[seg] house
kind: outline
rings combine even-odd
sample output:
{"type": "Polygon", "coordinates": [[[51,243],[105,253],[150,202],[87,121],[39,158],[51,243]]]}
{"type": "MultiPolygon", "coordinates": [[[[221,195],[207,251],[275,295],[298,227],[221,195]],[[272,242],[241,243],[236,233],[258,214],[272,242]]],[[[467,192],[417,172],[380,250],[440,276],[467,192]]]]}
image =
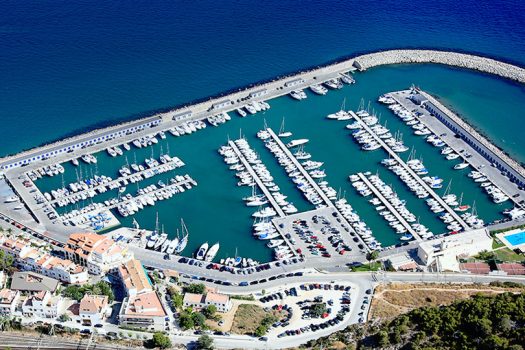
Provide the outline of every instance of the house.
{"type": "Polygon", "coordinates": [[[54,294],[58,287],[59,283],[57,279],[52,278],[36,273],[27,271],[25,272],[15,272],[12,277],[11,286],[11,290],[16,290],[21,292],[36,293],[43,291],[47,291],[54,294]]]}
{"type": "Polygon", "coordinates": [[[10,315],[14,313],[19,302],[20,298],[20,291],[13,291],[9,289],[2,289],[0,292],[0,315],[10,315]]]}
{"type": "Polygon", "coordinates": [[[103,323],[104,319],[111,313],[111,308],[109,307],[108,298],[107,296],[97,295],[90,295],[86,294],[80,302],[79,309],[79,315],[80,321],[82,325],[91,326],[103,323]]]}
{"type": "Polygon", "coordinates": [[[121,265],[118,269],[118,273],[121,280],[128,296],[135,295],[140,293],[152,291],[152,287],[148,277],[145,272],[143,267],[140,261],[136,259],[132,259],[127,262],[121,265]]]}
{"type": "Polygon", "coordinates": [[[65,306],[64,299],[60,296],[54,296],[48,291],[41,291],[31,296],[24,301],[22,305],[22,314],[27,317],[51,318],[55,318],[62,314],[65,310],[65,306]]]}
{"type": "Polygon", "coordinates": [[[218,312],[227,312],[232,309],[232,304],[230,299],[228,295],[213,292],[209,292],[204,295],[192,293],[186,293],[184,296],[183,303],[184,307],[191,307],[196,310],[199,310],[207,306],[212,305],[216,307],[218,312]]]}
{"type": "Polygon", "coordinates": [[[2,239],[0,245],[0,249],[15,259],[15,264],[23,270],[33,271],[49,277],[54,278],[66,283],[79,284],[86,283],[88,279],[87,271],[82,267],[69,260],[62,259],[51,255],[44,251],[37,250],[30,245],[23,241],[8,239],[2,239]]]}
{"type": "Polygon", "coordinates": [[[154,291],[150,291],[128,296],[123,300],[121,309],[119,315],[119,324],[122,326],[137,328],[154,331],[164,331],[169,324],[169,319],[165,309],[156,292],[154,291]]]}
{"type": "Polygon", "coordinates": [[[475,255],[483,251],[488,251],[492,250],[492,238],[486,228],[482,228],[457,234],[426,241],[418,243],[418,257],[429,269],[439,271],[461,271],[458,258],[464,258],[475,255]]]}
{"type": "Polygon", "coordinates": [[[64,249],[66,256],[71,260],[83,266],[87,267],[89,273],[95,275],[105,274],[107,272],[114,272],[123,263],[127,262],[133,257],[133,253],[126,248],[121,246],[109,237],[92,233],[73,233],[69,238],[64,249]]]}

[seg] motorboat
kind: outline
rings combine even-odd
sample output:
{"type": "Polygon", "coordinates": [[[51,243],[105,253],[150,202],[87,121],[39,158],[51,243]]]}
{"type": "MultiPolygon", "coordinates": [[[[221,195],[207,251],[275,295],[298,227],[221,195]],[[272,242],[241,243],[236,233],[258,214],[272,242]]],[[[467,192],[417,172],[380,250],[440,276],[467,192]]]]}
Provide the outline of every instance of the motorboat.
{"type": "Polygon", "coordinates": [[[204,260],[210,262],[214,259],[217,254],[220,247],[220,245],[218,242],[209,248],[205,256],[204,260]]]}
{"type": "Polygon", "coordinates": [[[288,148],[292,148],[298,146],[306,144],[308,141],[309,143],[309,139],[296,139],[291,141],[286,145],[288,148]]]}
{"type": "Polygon", "coordinates": [[[202,244],[198,250],[195,257],[199,260],[204,260],[205,257],[209,247],[208,242],[206,242],[202,244]]]}

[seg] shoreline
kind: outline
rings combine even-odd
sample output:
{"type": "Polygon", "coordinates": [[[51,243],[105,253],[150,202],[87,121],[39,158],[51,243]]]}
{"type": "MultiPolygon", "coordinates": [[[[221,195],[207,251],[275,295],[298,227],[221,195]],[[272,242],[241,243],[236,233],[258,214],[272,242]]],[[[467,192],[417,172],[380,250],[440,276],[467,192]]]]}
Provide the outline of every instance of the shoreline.
{"type": "MultiPolygon", "coordinates": [[[[83,133],[69,136],[13,154],[0,158],[0,165],[4,166],[17,158],[28,158],[39,152],[73,141],[81,137],[96,136],[97,134],[110,132],[118,128],[139,122],[146,122],[161,118],[165,122],[170,121],[172,116],[192,109],[209,112],[211,108],[206,108],[221,100],[229,99],[232,105],[212,112],[216,113],[225,110],[231,110],[249,102],[249,97],[245,103],[242,99],[247,94],[263,89],[269,90],[268,94],[252,100],[270,99],[282,95],[285,88],[281,86],[286,82],[296,79],[303,79],[302,83],[292,88],[305,88],[312,84],[321,82],[336,76],[341,72],[358,69],[361,71],[375,67],[384,65],[416,63],[422,64],[431,63],[463,68],[494,75],[520,83],[525,83],[525,69],[516,65],[477,55],[449,51],[431,50],[405,49],[407,50],[393,50],[379,51],[352,57],[343,58],[315,67],[299,70],[293,73],[272,78],[266,81],[250,84],[244,87],[231,89],[227,91],[181,104],[177,106],[156,111],[138,118],[134,118],[99,128],[95,125],[93,129],[83,133]],[[320,74],[324,78],[316,80],[320,74]]],[[[204,114],[200,119],[205,118],[204,114]]]]}

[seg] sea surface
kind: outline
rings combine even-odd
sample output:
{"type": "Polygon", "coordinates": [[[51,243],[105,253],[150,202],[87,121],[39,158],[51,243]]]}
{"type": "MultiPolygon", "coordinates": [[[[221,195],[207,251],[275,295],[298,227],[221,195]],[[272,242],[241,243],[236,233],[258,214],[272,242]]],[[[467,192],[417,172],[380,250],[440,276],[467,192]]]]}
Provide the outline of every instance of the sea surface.
{"type": "MultiPolygon", "coordinates": [[[[465,51],[494,57],[523,66],[525,62],[525,3],[521,1],[376,1],[185,1],[136,2],[120,1],[41,1],[3,1],[0,5],[0,155],[10,154],[63,137],[181,104],[358,53],[391,48],[422,47],[465,51]]],[[[155,212],[168,233],[174,237],[183,217],[190,232],[190,242],[184,254],[190,255],[204,241],[221,241],[220,257],[239,255],[264,260],[271,259],[271,251],[250,235],[252,209],[245,207],[241,198],[250,193],[250,189],[237,187],[237,181],[216,150],[230,138],[244,134],[270,169],[282,191],[301,210],[311,209],[255,134],[266,122],[277,131],[284,116],[287,128],[297,137],[311,139],[307,149],[315,160],[323,161],[331,186],[341,190],[384,245],[397,244],[398,238],[367,201],[356,194],[346,178],[357,171],[375,171],[396,189],[411,211],[436,233],[445,231],[443,224],[392,175],[377,162],[387,155],[380,150],[366,154],[359,150],[342,123],[327,121],[324,115],[339,110],[345,97],[347,108],[356,109],[362,99],[371,103],[391,129],[403,132],[406,144],[414,147],[433,175],[441,175],[457,195],[464,191],[464,202],[476,205],[478,213],[487,222],[503,218],[501,213],[509,204],[495,206],[464,172],[452,171],[453,162],[445,161],[437,149],[411,134],[410,130],[375,100],[380,94],[417,85],[438,97],[520,161],[525,162],[525,140],[522,129],[525,106],[525,86],[495,77],[460,69],[431,65],[397,65],[377,68],[355,75],[356,84],[320,97],[309,93],[307,101],[297,102],[285,96],[271,101],[271,111],[242,119],[232,112],[233,121],[219,128],[209,128],[193,135],[176,138],[170,136],[152,149],[155,156],[168,150],[187,164],[173,173],[190,174],[200,184],[193,189],[139,213],[136,218],[143,227],[154,229],[155,212]]],[[[97,168],[82,165],[84,174],[98,173],[116,176],[116,169],[125,164],[125,157],[110,160],[105,152],[97,155],[99,162],[97,168]]],[[[62,177],[39,180],[38,186],[45,192],[62,186],[62,177]]],[[[129,162],[151,156],[152,148],[126,152],[129,162]]],[[[73,167],[67,163],[64,183],[75,180],[77,175],[73,167]]],[[[127,191],[133,193],[137,190],[129,185],[127,191]]],[[[97,200],[108,199],[103,194],[97,200]]]]}
{"type": "MultiPolygon", "coordinates": [[[[0,157],[97,126],[105,125],[155,110],[173,106],[357,53],[391,48],[420,47],[469,51],[500,58],[523,65],[525,61],[525,2],[518,0],[496,1],[373,0],[293,1],[289,0],[173,1],[110,1],[5,0],[0,3],[0,157]]],[[[507,116],[507,110],[516,108],[514,102],[523,103],[523,89],[516,86],[512,102],[498,94],[490,96],[491,103],[499,105],[500,115],[509,123],[499,123],[494,131],[504,144],[523,143],[522,138],[514,139],[512,125],[521,121],[507,116]]],[[[439,88],[443,98],[450,99],[458,110],[469,110],[471,104],[486,100],[486,94],[476,95],[457,89],[439,76],[432,79],[439,88]]],[[[406,73],[416,85],[422,82],[421,70],[406,69],[406,73]]],[[[488,118],[476,113],[468,116],[481,126],[488,118]]]]}

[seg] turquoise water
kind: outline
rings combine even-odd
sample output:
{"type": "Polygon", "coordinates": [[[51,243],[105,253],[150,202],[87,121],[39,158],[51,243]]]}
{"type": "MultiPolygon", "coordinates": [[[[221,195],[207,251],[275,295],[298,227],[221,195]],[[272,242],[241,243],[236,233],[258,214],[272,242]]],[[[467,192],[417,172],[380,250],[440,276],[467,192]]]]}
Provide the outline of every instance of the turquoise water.
{"type": "Polygon", "coordinates": [[[525,243],[525,232],[521,232],[517,233],[505,236],[505,239],[513,246],[517,246],[525,243]]]}
{"type": "MultiPolygon", "coordinates": [[[[246,207],[241,198],[251,192],[250,188],[238,187],[236,178],[216,150],[228,140],[244,135],[269,169],[285,195],[302,211],[312,209],[311,205],[304,201],[273,156],[255,136],[265,122],[276,131],[284,116],[287,130],[293,132],[293,138],[310,138],[306,150],[312,154],[312,159],[324,162],[328,182],[335,188],[341,190],[360,216],[369,224],[375,235],[385,246],[397,243],[399,238],[376,212],[373,206],[355,192],[348,180],[348,175],[361,171],[377,172],[384,181],[394,187],[400,198],[407,200],[407,208],[419,217],[420,221],[436,233],[446,232],[446,227],[427,207],[425,203],[414,196],[395,175],[378,163],[388,155],[382,150],[366,153],[360,150],[344,127],[346,123],[327,120],[325,116],[340,109],[342,101],[346,98],[346,108],[356,110],[362,98],[378,112],[391,130],[403,132],[406,145],[414,148],[432,174],[444,178],[446,184],[452,179],[451,190],[459,196],[463,191],[465,204],[476,203],[478,213],[487,223],[502,218],[501,212],[511,204],[495,205],[467,175],[468,170],[458,171],[451,169],[457,162],[444,160],[437,148],[431,146],[422,138],[413,136],[410,129],[385,107],[375,102],[380,94],[409,87],[413,83],[440,97],[470,120],[490,121],[498,110],[515,119],[525,107],[524,90],[514,84],[488,76],[467,71],[429,65],[411,66],[402,65],[376,68],[356,75],[357,84],[335,91],[331,91],[325,96],[318,96],[307,91],[308,99],[300,102],[285,96],[269,101],[272,107],[269,111],[242,118],[231,112],[232,121],[217,128],[209,127],[191,135],[176,138],[167,133],[167,139],[150,148],[135,149],[124,153],[130,162],[139,161],[168,149],[171,155],[180,157],[187,166],[142,182],[141,187],[178,174],[189,174],[198,182],[198,186],[171,199],[140,211],[135,217],[142,227],[154,229],[155,213],[159,213],[159,220],[167,232],[174,236],[182,217],[187,225],[190,235],[189,244],[183,254],[191,255],[205,240],[212,244],[218,241],[222,244],[218,257],[232,256],[236,253],[260,260],[271,259],[271,251],[264,246],[265,242],[255,240],[251,235],[252,214],[256,209],[246,207]],[[492,96],[491,100],[480,99],[476,105],[464,104],[472,96],[492,96]],[[506,98],[519,98],[513,105],[505,104],[506,98]]],[[[80,164],[83,174],[99,173],[117,177],[117,169],[126,163],[125,157],[111,158],[104,152],[97,154],[98,166],[80,164]]],[[[62,177],[40,179],[37,184],[41,190],[48,191],[61,186],[62,177]]],[[[66,184],[74,180],[79,169],[65,163],[64,180],[66,184]]],[[[117,194],[106,193],[95,198],[98,202],[117,194]]],[[[128,185],[128,192],[133,193],[137,190],[136,185],[128,185]]],[[[131,218],[122,219],[123,225],[131,225],[131,218]]]]}

